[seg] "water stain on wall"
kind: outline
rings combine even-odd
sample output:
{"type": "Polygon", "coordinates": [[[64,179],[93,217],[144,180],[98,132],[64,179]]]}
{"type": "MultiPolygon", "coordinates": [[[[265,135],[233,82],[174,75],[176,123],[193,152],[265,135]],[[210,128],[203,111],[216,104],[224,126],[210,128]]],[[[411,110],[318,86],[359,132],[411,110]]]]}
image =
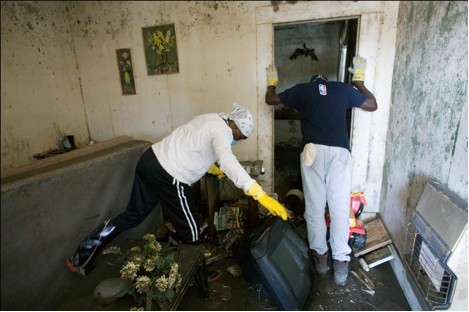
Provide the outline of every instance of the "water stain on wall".
{"type": "MultiPolygon", "coordinates": [[[[386,220],[393,220],[389,225],[394,233],[406,226],[405,222],[412,216],[428,179],[436,179],[443,183],[448,181],[458,137],[458,130],[464,105],[467,100],[467,51],[461,50],[461,42],[467,43],[467,15],[467,3],[459,2],[402,2],[399,9],[396,55],[388,136],[386,150],[387,159],[384,168],[382,202],[385,207],[386,220]]],[[[394,242],[399,248],[402,237],[398,234],[394,242]]]]}

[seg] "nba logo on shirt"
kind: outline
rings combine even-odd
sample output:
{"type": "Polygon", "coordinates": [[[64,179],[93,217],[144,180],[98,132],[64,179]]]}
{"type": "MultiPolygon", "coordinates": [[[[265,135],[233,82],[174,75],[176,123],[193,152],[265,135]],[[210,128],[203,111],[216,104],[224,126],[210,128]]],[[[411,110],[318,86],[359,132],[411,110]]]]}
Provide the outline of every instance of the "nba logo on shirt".
{"type": "Polygon", "coordinates": [[[320,95],[324,95],[323,96],[327,95],[327,89],[326,85],[320,84],[319,85],[319,91],[320,95]]]}

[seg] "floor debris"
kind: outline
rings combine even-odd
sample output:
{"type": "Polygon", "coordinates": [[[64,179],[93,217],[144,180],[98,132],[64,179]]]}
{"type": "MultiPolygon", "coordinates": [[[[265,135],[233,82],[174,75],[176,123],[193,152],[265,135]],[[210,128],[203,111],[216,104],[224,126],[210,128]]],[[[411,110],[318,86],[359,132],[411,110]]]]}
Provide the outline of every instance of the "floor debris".
{"type": "Polygon", "coordinates": [[[371,295],[372,297],[375,293],[375,291],[373,290],[369,290],[363,289],[361,290],[371,295]]]}
{"type": "Polygon", "coordinates": [[[225,256],[224,254],[219,254],[217,255],[216,255],[212,257],[207,259],[206,261],[206,265],[209,265],[222,259],[226,257],[225,256]]]}
{"type": "Polygon", "coordinates": [[[376,288],[383,286],[383,284],[381,282],[377,281],[375,281],[362,270],[364,269],[359,268],[358,269],[352,270],[351,273],[361,282],[370,290],[374,290],[376,288]]]}
{"type": "Polygon", "coordinates": [[[238,264],[234,264],[234,265],[227,267],[226,269],[233,277],[237,277],[242,275],[242,271],[240,266],[238,264]]]}

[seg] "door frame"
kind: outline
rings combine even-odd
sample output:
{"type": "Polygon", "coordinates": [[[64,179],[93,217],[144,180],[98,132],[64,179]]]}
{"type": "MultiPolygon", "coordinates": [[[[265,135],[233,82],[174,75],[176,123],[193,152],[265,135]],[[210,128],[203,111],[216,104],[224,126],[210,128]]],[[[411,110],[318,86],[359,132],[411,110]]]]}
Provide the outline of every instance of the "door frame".
{"type": "MultiPolygon", "coordinates": [[[[349,18],[359,18],[357,45],[358,53],[367,59],[366,78],[366,85],[376,97],[379,107],[377,111],[370,113],[356,108],[353,113],[351,131],[352,161],[352,192],[364,191],[368,202],[367,213],[371,213],[368,218],[374,217],[379,210],[382,182],[383,178],[387,129],[391,99],[392,78],[395,50],[398,5],[398,1],[356,2],[306,1],[293,4],[284,3],[279,5],[276,12],[271,5],[256,8],[257,64],[257,111],[258,159],[263,159],[266,172],[259,181],[266,191],[272,192],[274,184],[274,107],[265,104],[266,80],[265,68],[274,61],[274,26],[288,23],[313,22],[319,20],[327,20],[349,18]]],[[[366,212],[362,218],[367,219],[366,212]]]]}

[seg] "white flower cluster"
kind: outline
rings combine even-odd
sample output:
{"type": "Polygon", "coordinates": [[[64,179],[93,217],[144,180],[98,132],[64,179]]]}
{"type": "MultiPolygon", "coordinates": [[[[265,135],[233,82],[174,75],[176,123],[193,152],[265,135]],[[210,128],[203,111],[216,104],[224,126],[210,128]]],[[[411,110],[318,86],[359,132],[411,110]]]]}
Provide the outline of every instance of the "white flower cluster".
{"type": "MultiPolygon", "coordinates": [[[[119,248],[114,246],[107,249],[102,253],[111,253],[120,255],[123,262],[120,271],[121,279],[131,280],[136,293],[142,295],[146,301],[152,300],[152,298],[157,298],[158,303],[162,309],[170,302],[176,290],[180,287],[182,280],[179,270],[179,265],[175,262],[168,255],[164,256],[164,250],[153,234],[145,234],[143,237],[143,246],[134,246],[124,255],[119,248]]],[[[137,312],[140,308],[134,308],[137,312]]],[[[147,302],[147,308],[149,303],[147,302]]]]}

